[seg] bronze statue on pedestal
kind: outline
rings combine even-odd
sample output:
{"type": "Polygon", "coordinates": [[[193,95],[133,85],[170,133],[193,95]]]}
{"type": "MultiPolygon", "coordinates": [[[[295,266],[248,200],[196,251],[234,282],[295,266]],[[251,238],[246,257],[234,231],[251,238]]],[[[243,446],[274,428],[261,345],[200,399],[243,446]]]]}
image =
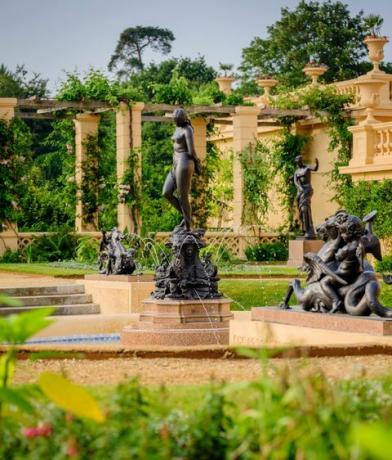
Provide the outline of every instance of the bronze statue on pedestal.
{"type": "Polygon", "coordinates": [[[313,193],[313,189],[311,183],[311,172],[318,171],[319,164],[317,158],[314,166],[308,165],[305,164],[301,155],[296,157],[296,162],[298,167],[294,174],[293,180],[297,190],[297,204],[303,237],[305,240],[311,240],[316,238],[313,222],[311,208],[311,200],[313,193]]]}

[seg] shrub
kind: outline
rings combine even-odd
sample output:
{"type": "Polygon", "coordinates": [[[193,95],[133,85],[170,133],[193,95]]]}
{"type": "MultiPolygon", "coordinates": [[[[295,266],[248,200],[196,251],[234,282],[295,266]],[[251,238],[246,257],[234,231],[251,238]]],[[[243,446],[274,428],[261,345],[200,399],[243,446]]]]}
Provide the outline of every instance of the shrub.
{"type": "Polygon", "coordinates": [[[376,271],[381,272],[392,272],[392,255],[386,255],[388,256],[384,256],[382,261],[376,261],[376,271]]]}
{"type": "Polygon", "coordinates": [[[225,246],[221,244],[212,244],[200,250],[200,257],[204,257],[206,253],[212,253],[212,259],[213,263],[217,264],[226,262],[227,263],[233,262],[234,256],[232,252],[225,246]]]}
{"type": "Polygon", "coordinates": [[[245,253],[248,260],[253,261],[283,261],[287,260],[288,256],[288,247],[287,243],[280,241],[270,243],[260,243],[246,248],[245,253]]]}
{"type": "Polygon", "coordinates": [[[13,251],[11,249],[7,248],[3,255],[3,256],[0,257],[0,262],[3,263],[16,263],[23,262],[24,260],[23,256],[19,250],[13,251]]]}
{"type": "Polygon", "coordinates": [[[66,230],[60,232],[42,236],[34,237],[33,240],[23,251],[24,256],[27,262],[44,262],[62,260],[70,260],[75,259],[77,243],[77,238],[74,234],[70,233],[66,230]]]}
{"type": "Polygon", "coordinates": [[[78,243],[76,249],[76,259],[78,262],[85,263],[93,264],[97,262],[99,250],[99,241],[96,239],[89,236],[83,236],[78,238],[78,243]]]}

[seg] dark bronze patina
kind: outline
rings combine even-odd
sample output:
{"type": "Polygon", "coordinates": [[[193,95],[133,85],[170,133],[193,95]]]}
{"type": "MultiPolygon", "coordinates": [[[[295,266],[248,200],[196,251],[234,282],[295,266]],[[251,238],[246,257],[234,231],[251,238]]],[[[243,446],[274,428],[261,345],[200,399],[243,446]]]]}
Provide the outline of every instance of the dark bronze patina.
{"type": "MultiPolygon", "coordinates": [[[[318,253],[307,253],[304,257],[304,269],[308,274],[305,288],[301,287],[300,280],[296,279],[292,282],[284,299],[280,306],[285,309],[289,308],[288,302],[293,292],[304,310],[309,311],[327,313],[345,313],[355,316],[367,316],[373,313],[381,317],[392,318],[392,309],[383,306],[378,299],[380,285],[373,268],[366,258],[368,252],[378,259],[382,259],[379,239],[372,231],[372,223],[376,215],[375,210],[367,215],[363,220],[344,211],[339,211],[317,228],[317,233],[325,242],[323,246],[318,253]]],[[[390,277],[384,277],[385,282],[391,282],[390,277]]]]}
{"type": "Polygon", "coordinates": [[[176,129],[172,138],[174,145],[173,167],[167,176],[164,184],[162,193],[165,198],[182,214],[183,218],[179,226],[184,228],[189,231],[192,225],[191,207],[189,198],[193,173],[200,174],[200,165],[194,145],[193,129],[184,109],[181,108],[174,111],[173,116],[176,125],[176,129]],[[173,193],[177,191],[177,196],[173,193]]]}
{"type": "Polygon", "coordinates": [[[113,228],[111,232],[102,231],[102,238],[100,244],[100,250],[98,263],[99,265],[99,273],[108,275],[113,274],[117,275],[122,274],[132,274],[136,268],[134,257],[135,257],[135,249],[125,249],[122,243],[124,236],[117,228],[113,228]]]}
{"type": "Polygon", "coordinates": [[[304,239],[315,239],[316,237],[313,222],[311,208],[311,200],[313,193],[313,189],[311,183],[311,171],[318,171],[319,164],[317,158],[314,166],[307,165],[303,162],[303,158],[300,155],[296,157],[296,162],[298,167],[294,174],[293,180],[297,190],[297,205],[299,213],[299,218],[301,223],[301,227],[304,239]]]}

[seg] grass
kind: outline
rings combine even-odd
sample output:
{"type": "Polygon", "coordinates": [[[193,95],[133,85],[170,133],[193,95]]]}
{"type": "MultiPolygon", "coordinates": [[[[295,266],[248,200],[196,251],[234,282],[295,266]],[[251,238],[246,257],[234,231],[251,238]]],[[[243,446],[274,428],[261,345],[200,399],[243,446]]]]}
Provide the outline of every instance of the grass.
{"type": "MultiPolygon", "coordinates": [[[[65,262],[19,263],[0,263],[0,272],[28,273],[58,277],[74,277],[97,273],[97,269],[92,265],[82,264],[70,261],[65,262]]],[[[248,276],[253,277],[257,276],[264,277],[284,277],[305,276],[295,268],[275,265],[261,265],[241,264],[239,265],[223,266],[220,270],[221,274],[227,276],[239,276],[244,277],[248,276]]],[[[142,270],[146,274],[152,274],[153,270],[142,270]]]]}
{"type": "Polygon", "coordinates": [[[9,272],[18,273],[35,274],[51,276],[58,277],[80,277],[86,274],[92,274],[96,273],[96,270],[87,268],[70,267],[58,266],[57,264],[45,263],[0,263],[0,272],[9,272]]]}
{"type": "MultiPolygon", "coordinates": [[[[220,291],[226,296],[234,300],[231,310],[248,310],[254,306],[274,306],[278,305],[286,293],[289,283],[288,281],[278,280],[222,280],[219,284],[220,291]]],[[[392,285],[388,285],[382,284],[380,299],[383,304],[392,307],[392,285]]],[[[290,304],[292,305],[296,303],[293,295],[290,304]]]]}

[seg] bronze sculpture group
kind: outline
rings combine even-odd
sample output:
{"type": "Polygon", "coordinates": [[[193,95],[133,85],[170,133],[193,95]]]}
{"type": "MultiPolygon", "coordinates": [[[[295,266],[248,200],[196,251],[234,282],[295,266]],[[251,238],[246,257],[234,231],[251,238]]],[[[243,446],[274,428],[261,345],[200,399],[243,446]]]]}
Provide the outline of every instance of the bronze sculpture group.
{"type": "MultiPolygon", "coordinates": [[[[325,222],[314,230],[311,209],[311,198],[313,194],[311,183],[311,171],[318,171],[318,159],[314,166],[306,165],[300,155],[295,160],[298,167],[294,174],[293,181],[297,189],[297,206],[304,239],[315,239],[316,235],[325,241],[318,253],[307,253],[304,257],[304,269],[308,274],[305,288],[297,278],[291,284],[280,308],[289,309],[288,303],[293,293],[305,311],[329,313],[346,313],[356,316],[366,316],[373,313],[382,317],[392,318],[392,310],[380,304],[378,297],[380,286],[373,268],[365,256],[369,252],[381,261],[380,243],[371,226],[377,212],[372,212],[362,220],[342,210],[325,220],[325,222]]],[[[177,128],[172,138],[174,145],[173,166],[164,183],[162,194],[182,216],[181,222],[175,227],[167,244],[171,251],[170,257],[164,254],[155,274],[155,289],[151,296],[157,299],[173,298],[178,299],[208,299],[220,297],[218,286],[217,266],[212,263],[211,254],[207,253],[201,259],[199,251],[206,246],[203,239],[204,230],[192,228],[192,216],[189,198],[193,173],[200,173],[200,164],[195,151],[192,126],[183,109],[176,109],[173,116],[177,128]]],[[[131,274],[135,269],[134,250],[126,250],[122,244],[123,235],[116,228],[108,234],[103,233],[99,262],[101,274],[131,274]]],[[[383,281],[392,284],[392,278],[385,277],[383,281]]]]}
{"type": "Polygon", "coordinates": [[[124,236],[117,228],[113,228],[110,232],[102,232],[102,236],[100,244],[99,252],[98,267],[99,273],[107,275],[118,275],[125,274],[130,275],[136,270],[135,255],[136,252],[134,248],[126,249],[122,243],[124,236]]]}
{"type": "Polygon", "coordinates": [[[392,318],[392,309],[383,306],[378,299],[380,285],[372,266],[365,257],[368,252],[381,261],[381,252],[379,240],[372,230],[372,222],[376,216],[376,212],[369,213],[363,220],[342,210],[327,219],[317,229],[317,234],[324,240],[324,244],[318,253],[307,253],[304,257],[304,269],[308,274],[305,288],[301,287],[300,280],[295,279],[291,284],[280,308],[289,309],[288,302],[293,293],[304,310],[308,311],[326,313],[347,313],[354,316],[367,316],[373,313],[381,317],[392,318]]]}
{"type": "Polygon", "coordinates": [[[221,297],[217,287],[217,267],[211,263],[211,255],[207,253],[204,258],[200,259],[199,251],[207,245],[203,242],[204,230],[192,230],[192,216],[189,198],[193,173],[200,174],[200,163],[194,145],[193,129],[184,109],[180,108],[175,110],[173,116],[176,126],[174,134],[172,138],[174,146],[173,165],[172,169],[167,176],[163,188],[163,195],[175,209],[181,213],[182,219],[173,231],[167,246],[171,248],[172,256],[169,260],[165,254],[161,263],[157,268],[155,277],[156,283],[152,296],[157,299],[171,298],[182,299],[204,299],[221,297]]]}

